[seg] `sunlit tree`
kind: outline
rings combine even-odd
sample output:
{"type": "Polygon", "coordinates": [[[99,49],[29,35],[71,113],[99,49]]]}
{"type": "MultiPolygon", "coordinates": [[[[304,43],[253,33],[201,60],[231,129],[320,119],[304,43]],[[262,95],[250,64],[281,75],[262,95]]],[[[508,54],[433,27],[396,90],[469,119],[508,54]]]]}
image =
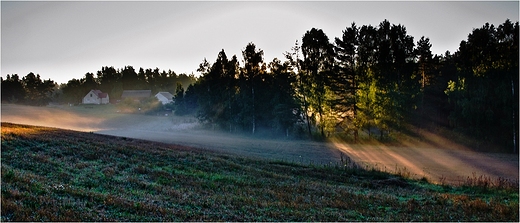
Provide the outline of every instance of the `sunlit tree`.
{"type": "Polygon", "coordinates": [[[348,132],[353,132],[356,141],[358,138],[358,130],[360,127],[354,121],[357,115],[357,98],[356,93],[358,89],[358,84],[360,80],[359,61],[357,52],[359,44],[359,29],[354,22],[350,25],[352,26],[345,29],[341,38],[335,38],[335,44],[336,68],[334,73],[331,77],[331,90],[335,93],[332,105],[335,110],[338,114],[339,126],[348,132]]]}
{"type": "Polygon", "coordinates": [[[325,112],[330,105],[328,99],[330,98],[326,98],[327,92],[329,89],[329,78],[332,74],[334,61],[334,53],[333,46],[324,32],[320,29],[313,28],[305,33],[302,39],[302,44],[301,48],[303,57],[302,64],[302,80],[307,90],[302,93],[307,94],[305,98],[307,100],[306,104],[308,105],[307,111],[308,115],[318,128],[323,138],[325,135],[325,112]]]}

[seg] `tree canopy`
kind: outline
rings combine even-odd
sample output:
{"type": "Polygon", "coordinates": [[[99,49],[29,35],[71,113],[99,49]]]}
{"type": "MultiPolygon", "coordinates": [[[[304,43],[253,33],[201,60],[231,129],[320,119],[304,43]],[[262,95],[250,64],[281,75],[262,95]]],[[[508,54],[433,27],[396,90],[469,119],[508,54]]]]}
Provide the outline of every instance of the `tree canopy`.
{"type": "Polygon", "coordinates": [[[194,114],[202,124],[235,133],[248,132],[254,135],[262,134],[300,137],[305,136],[323,138],[337,134],[353,136],[356,141],[361,134],[384,139],[391,137],[392,133],[401,131],[409,124],[427,126],[433,123],[490,142],[518,153],[518,72],[518,33],[518,22],[514,23],[508,20],[496,27],[488,23],[472,31],[453,54],[448,51],[443,55],[432,55],[430,38],[423,36],[416,40],[408,34],[405,26],[384,20],[376,26],[352,24],[346,27],[341,36],[331,39],[320,29],[311,27],[284,56],[284,62],[276,57],[271,61],[264,61],[264,51],[251,42],[242,49],[242,59],[235,55],[228,57],[223,48],[217,55],[214,63],[204,59],[197,70],[201,73],[200,77],[156,69],[134,69],[131,65],[120,69],[112,67],[102,67],[96,74],[88,72],[82,79],[73,79],[59,87],[52,80],[41,80],[40,76],[30,73],[24,77],[13,74],[2,80],[2,102],[44,105],[51,101],[74,103],[79,103],[86,92],[95,88],[109,93],[111,99],[117,100],[123,90],[149,89],[155,92],[164,91],[175,92],[175,108],[178,115],[194,114]]]}

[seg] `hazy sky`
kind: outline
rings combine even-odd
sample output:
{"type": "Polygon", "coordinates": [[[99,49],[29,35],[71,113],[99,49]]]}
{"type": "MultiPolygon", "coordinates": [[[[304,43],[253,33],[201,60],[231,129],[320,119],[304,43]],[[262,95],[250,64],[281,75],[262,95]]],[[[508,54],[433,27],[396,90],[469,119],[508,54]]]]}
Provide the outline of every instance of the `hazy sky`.
{"type": "Polygon", "coordinates": [[[488,22],[497,26],[509,18],[514,22],[519,20],[519,1],[499,2],[395,2],[391,1],[377,2],[369,1],[355,2],[349,1],[333,2],[184,2],[9,2],[1,1],[1,77],[16,73],[23,77],[30,72],[38,73],[44,79],[51,79],[59,83],[64,83],[73,78],[82,78],[86,72],[96,73],[103,66],[113,66],[118,69],[130,64],[138,71],[139,67],[174,71],[178,74],[183,73],[199,75],[195,70],[205,57],[212,64],[221,48],[230,57],[235,54],[242,61],[241,52],[249,42],[255,43],[258,48],[264,50],[264,61],[269,62],[276,57],[283,60],[283,53],[290,50],[296,40],[300,42],[306,31],[314,27],[323,30],[331,40],[342,35],[342,31],[354,21],[359,26],[370,24],[376,26],[386,18],[391,24],[403,24],[416,43],[422,35],[431,39],[433,54],[443,54],[447,50],[455,53],[461,40],[466,40],[469,33],[488,22]]]}

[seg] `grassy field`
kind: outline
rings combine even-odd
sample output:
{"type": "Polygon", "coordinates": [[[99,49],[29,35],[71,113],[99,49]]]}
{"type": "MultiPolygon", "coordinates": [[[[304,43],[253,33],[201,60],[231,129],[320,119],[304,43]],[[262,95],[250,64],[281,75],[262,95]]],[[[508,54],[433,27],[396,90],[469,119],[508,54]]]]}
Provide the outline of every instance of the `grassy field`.
{"type": "Polygon", "coordinates": [[[324,166],[311,166],[279,161],[270,161],[218,154],[210,151],[146,141],[50,128],[2,123],[1,134],[1,221],[8,221],[519,221],[518,184],[502,184],[455,187],[429,184],[425,181],[412,181],[395,175],[359,169],[347,162],[342,165],[324,166]]]}
{"type": "Polygon", "coordinates": [[[449,136],[423,130],[415,131],[420,137],[409,137],[400,141],[381,143],[375,140],[354,144],[343,141],[334,137],[327,142],[318,142],[307,140],[292,140],[255,137],[226,133],[203,128],[193,116],[180,116],[160,114],[126,113],[118,112],[116,105],[102,105],[56,106],[38,107],[9,104],[1,104],[1,120],[5,122],[51,127],[103,134],[207,149],[213,151],[229,153],[246,157],[286,161],[317,165],[340,162],[341,156],[346,156],[366,168],[394,173],[407,172],[410,177],[418,179],[425,177],[431,182],[458,186],[466,183],[468,177],[473,179],[486,178],[485,182],[494,182],[500,184],[505,178],[518,183],[518,155],[502,153],[482,153],[453,141],[449,136]]]}

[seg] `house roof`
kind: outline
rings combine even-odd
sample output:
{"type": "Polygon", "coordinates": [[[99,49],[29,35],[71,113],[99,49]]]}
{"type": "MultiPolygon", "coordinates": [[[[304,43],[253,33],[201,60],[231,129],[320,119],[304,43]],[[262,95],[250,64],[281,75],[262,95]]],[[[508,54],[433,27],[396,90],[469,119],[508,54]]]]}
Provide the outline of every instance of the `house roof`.
{"type": "Polygon", "coordinates": [[[124,90],[122,94],[121,98],[147,98],[151,96],[151,90],[124,90]]]}
{"type": "Polygon", "coordinates": [[[161,95],[165,97],[166,99],[171,100],[173,99],[173,95],[171,93],[167,92],[160,92],[156,94],[156,98],[158,95],[161,95]]]}
{"type": "Polygon", "coordinates": [[[100,98],[107,98],[108,96],[108,94],[106,93],[99,93],[98,96],[100,98]]]}
{"type": "Polygon", "coordinates": [[[104,93],[99,90],[93,90],[95,89],[91,90],[91,92],[95,93],[98,97],[99,98],[107,98],[108,96],[108,94],[106,93],[104,93]]]}

